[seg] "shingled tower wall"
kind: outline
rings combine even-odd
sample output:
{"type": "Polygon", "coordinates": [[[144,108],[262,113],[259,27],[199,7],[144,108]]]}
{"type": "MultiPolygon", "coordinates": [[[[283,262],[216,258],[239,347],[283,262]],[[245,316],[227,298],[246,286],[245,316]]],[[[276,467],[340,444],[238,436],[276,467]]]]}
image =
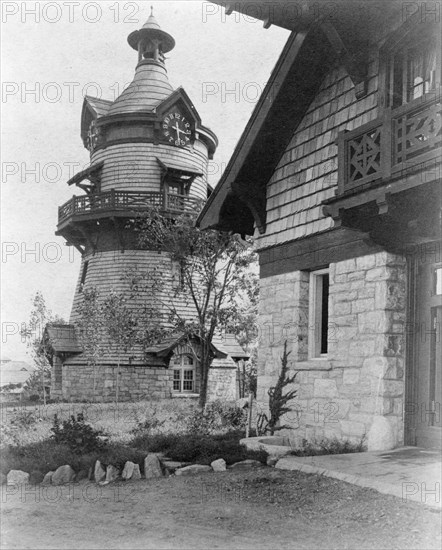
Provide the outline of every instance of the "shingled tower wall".
{"type": "MultiPolygon", "coordinates": [[[[69,323],[74,327],[79,319],[78,309],[87,288],[96,288],[102,298],[112,290],[129,294],[129,283],[125,275],[131,268],[140,271],[156,268],[163,274],[162,294],[155,297],[156,302],[175,300],[172,289],[176,283],[177,269],[167,254],[154,250],[140,249],[133,222],[137,215],[154,205],[169,217],[196,209],[207,197],[207,164],[217,147],[217,138],[210,130],[202,125],[200,117],[183,88],[174,90],[168,80],[164,55],[175,47],[175,40],[160,28],[152,14],[143,27],[129,35],[128,42],[138,53],[138,62],[133,81],[114,102],[90,97],[84,99],[81,124],[81,137],[90,154],[90,167],[73,177],[68,183],[76,185],[87,193],[72,199],[60,208],[57,233],[82,252],[82,261],[69,323]]],[[[115,398],[117,382],[120,400],[137,399],[147,396],[163,398],[170,396],[173,388],[173,373],[164,358],[153,355],[147,358],[140,347],[120,352],[120,369],[117,369],[116,351],[104,345],[105,350],[100,358],[100,373],[96,376],[84,353],[70,354],[59,353],[55,358],[51,392],[57,398],[110,400],[115,398]]],[[[177,304],[183,315],[193,316],[192,304],[182,301],[177,304]]],[[[139,296],[140,303],[154,299],[146,293],[139,296]]],[[[166,304],[157,322],[163,323],[167,309],[166,304]]],[[[198,380],[196,375],[194,392],[198,392],[198,380]]]]}

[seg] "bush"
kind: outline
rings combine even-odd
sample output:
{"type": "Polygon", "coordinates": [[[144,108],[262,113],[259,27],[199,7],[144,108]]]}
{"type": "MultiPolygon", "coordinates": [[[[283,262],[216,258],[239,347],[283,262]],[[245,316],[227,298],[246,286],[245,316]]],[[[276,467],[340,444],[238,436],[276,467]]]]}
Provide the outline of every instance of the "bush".
{"type": "Polygon", "coordinates": [[[209,434],[226,429],[231,430],[244,430],[247,422],[247,412],[234,404],[225,402],[218,400],[207,404],[204,410],[195,410],[189,417],[186,423],[186,432],[193,434],[209,434]]]}
{"type": "Polygon", "coordinates": [[[18,469],[30,473],[37,470],[42,472],[55,471],[58,467],[69,464],[76,472],[93,467],[97,459],[104,465],[112,464],[121,469],[128,460],[142,465],[146,453],[121,444],[109,444],[105,449],[80,455],[72,451],[68,445],[56,443],[52,438],[47,440],[24,446],[11,446],[2,452],[1,471],[6,474],[12,469],[18,469]]]}
{"type": "Polygon", "coordinates": [[[54,433],[51,437],[55,443],[68,446],[74,453],[83,454],[101,450],[106,446],[106,441],[102,439],[105,433],[101,430],[97,430],[85,422],[83,413],[78,413],[76,418],[72,414],[69,420],[63,421],[61,427],[57,415],[54,415],[53,427],[50,430],[54,433]]]}
{"type": "Polygon", "coordinates": [[[295,449],[290,452],[291,455],[300,456],[314,456],[334,454],[343,454],[363,452],[367,451],[365,444],[365,435],[359,442],[355,443],[348,440],[340,440],[336,438],[330,439],[322,439],[318,442],[309,442],[304,439],[302,443],[302,447],[299,449],[295,449]]]}
{"type": "Polygon", "coordinates": [[[171,459],[186,462],[193,462],[201,464],[210,464],[214,459],[223,458],[229,464],[250,458],[258,460],[265,463],[267,456],[266,451],[249,451],[244,447],[239,444],[239,440],[245,435],[242,431],[231,431],[223,434],[213,435],[199,433],[159,435],[135,438],[131,443],[134,446],[149,452],[162,452],[171,459]]]}

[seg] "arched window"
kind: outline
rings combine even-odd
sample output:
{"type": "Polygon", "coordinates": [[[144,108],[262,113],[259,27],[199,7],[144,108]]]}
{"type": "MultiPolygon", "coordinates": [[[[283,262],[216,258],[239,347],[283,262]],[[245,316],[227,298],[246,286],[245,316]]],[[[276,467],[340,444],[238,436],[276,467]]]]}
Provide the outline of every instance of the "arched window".
{"type": "Polygon", "coordinates": [[[195,393],[196,365],[195,358],[188,354],[182,354],[180,355],[176,355],[172,358],[171,365],[173,369],[173,391],[177,393],[195,393]]]}

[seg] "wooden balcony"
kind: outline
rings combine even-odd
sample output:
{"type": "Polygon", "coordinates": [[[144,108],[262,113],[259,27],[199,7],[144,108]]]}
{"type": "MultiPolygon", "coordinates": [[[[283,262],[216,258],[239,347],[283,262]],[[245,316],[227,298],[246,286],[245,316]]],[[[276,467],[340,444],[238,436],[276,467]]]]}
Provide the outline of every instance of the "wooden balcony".
{"type": "Polygon", "coordinates": [[[187,212],[198,212],[202,205],[202,200],[192,197],[173,194],[168,195],[160,192],[144,192],[118,191],[113,189],[107,192],[74,197],[60,207],[58,211],[58,228],[72,219],[78,220],[111,216],[124,217],[135,217],[153,207],[170,214],[181,214],[187,212]]]}
{"type": "Polygon", "coordinates": [[[415,100],[394,110],[387,109],[382,116],[351,131],[343,131],[338,138],[338,196],[346,195],[373,187],[384,182],[396,179],[440,162],[440,148],[442,141],[442,108],[440,95],[435,93],[415,100]]]}
{"type": "Polygon", "coordinates": [[[338,188],[335,196],[323,202],[323,213],[333,218],[336,227],[344,227],[364,232],[374,242],[393,249],[401,241],[411,243],[425,243],[441,237],[441,187],[440,183],[442,131],[442,108],[440,94],[433,93],[393,110],[385,110],[383,116],[353,130],[342,132],[338,138],[338,188]]]}

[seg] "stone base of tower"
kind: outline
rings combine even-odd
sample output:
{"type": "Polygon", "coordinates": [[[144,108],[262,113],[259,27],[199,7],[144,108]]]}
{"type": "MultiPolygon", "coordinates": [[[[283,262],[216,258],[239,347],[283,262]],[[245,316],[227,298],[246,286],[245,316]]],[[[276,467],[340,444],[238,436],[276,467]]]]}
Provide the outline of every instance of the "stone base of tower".
{"type": "MultiPolygon", "coordinates": [[[[186,394],[178,394],[173,391],[173,369],[166,367],[121,365],[118,370],[117,365],[101,365],[94,371],[92,367],[85,364],[77,365],[70,364],[61,366],[57,360],[52,369],[52,375],[51,398],[79,402],[89,401],[100,402],[112,402],[116,400],[118,386],[118,402],[124,402],[146,400],[159,400],[176,397],[188,398],[198,398],[198,393],[186,394]]],[[[208,392],[208,401],[219,400],[230,401],[237,399],[236,366],[210,368],[208,392]]]]}

